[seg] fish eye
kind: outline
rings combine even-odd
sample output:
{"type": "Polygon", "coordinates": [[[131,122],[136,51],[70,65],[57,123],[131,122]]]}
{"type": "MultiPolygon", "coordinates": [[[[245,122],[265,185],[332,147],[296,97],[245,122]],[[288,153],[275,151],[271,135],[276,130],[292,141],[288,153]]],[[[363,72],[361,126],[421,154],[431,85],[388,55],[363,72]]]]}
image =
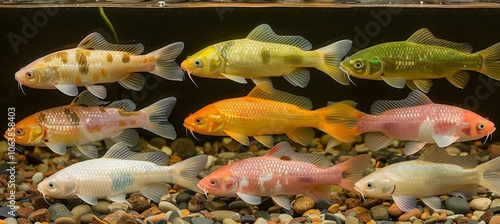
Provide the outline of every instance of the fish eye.
{"type": "Polygon", "coordinates": [[[375,187],[375,184],[372,182],[367,182],[366,186],[367,186],[368,189],[371,189],[375,187]]]}
{"type": "Polygon", "coordinates": [[[195,117],[195,123],[197,124],[201,124],[202,122],[202,118],[201,117],[197,117],[196,119],[195,117]]]}
{"type": "Polygon", "coordinates": [[[216,179],[211,179],[210,181],[210,185],[213,187],[214,187],[218,184],[217,183],[216,179]]]}
{"type": "Polygon", "coordinates": [[[31,71],[27,72],[26,71],[25,77],[28,79],[33,79],[34,77],[34,76],[31,71]]]}
{"type": "Polygon", "coordinates": [[[55,182],[51,181],[48,183],[48,187],[51,189],[53,189],[57,187],[57,184],[55,182]]]}
{"type": "Polygon", "coordinates": [[[483,130],[485,127],[486,126],[482,123],[478,123],[477,127],[479,130],[483,130]]]}
{"type": "Polygon", "coordinates": [[[363,61],[359,60],[355,60],[357,61],[354,61],[353,66],[355,69],[361,69],[365,66],[364,65],[363,61]]]}
{"type": "Polygon", "coordinates": [[[196,59],[194,62],[194,65],[197,67],[202,67],[203,65],[202,61],[200,59],[196,59]]]}
{"type": "Polygon", "coordinates": [[[19,128],[15,130],[16,135],[20,136],[24,135],[24,130],[21,128],[19,128]]]}

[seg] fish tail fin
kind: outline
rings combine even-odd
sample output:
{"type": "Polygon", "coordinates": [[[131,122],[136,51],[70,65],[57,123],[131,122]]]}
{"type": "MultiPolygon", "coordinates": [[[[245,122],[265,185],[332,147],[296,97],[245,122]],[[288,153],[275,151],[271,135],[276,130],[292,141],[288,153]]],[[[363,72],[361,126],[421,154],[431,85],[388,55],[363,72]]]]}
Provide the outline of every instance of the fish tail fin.
{"type": "Polygon", "coordinates": [[[148,114],[149,119],[143,128],[156,134],[162,137],[174,140],[177,136],[174,127],[169,123],[168,118],[176,102],[176,97],[169,97],[164,99],[160,100],[153,104],[140,110],[148,114]]]}
{"type": "Polygon", "coordinates": [[[321,70],[337,81],[343,85],[348,85],[351,83],[344,72],[340,70],[340,63],[344,56],[348,53],[350,49],[352,44],[352,40],[341,40],[324,47],[316,50],[320,52],[324,55],[324,61],[317,69],[321,70]]]}
{"type": "Polygon", "coordinates": [[[151,73],[161,77],[165,79],[177,81],[183,81],[184,73],[180,67],[175,61],[175,60],[182,51],[184,47],[184,42],[176,42],[164,47],[154,51],[148,54],[156,57],[156,62],[154,70],[149,73],[151,73]]]}
{"type": "Polygon", "coordinates": [[[493,192],[498,193],[500,193],[500,185],[497,183],[500,183],[500,173],[498,168],[500,167],[500,157],[498,157],[483,164],[481,164],[476,168],[481,177],[479,184],[487,188],[493,192]]]}
{"type": "Polygon", "coordinates": [[[355,109],[351,103],[355,103],[351,101],[343,101],[334,103],[326,107],[318,109],[317,112],[319,113],[323,120],[321,124],[318,128],[322,131],[343,142],[353,142],[358,134],[360,134],[357,125],[360,118],[365,114],[355,109]]]}
{"type": "Polygon", "coordinates": [[[342,163],[341,163],[328,169],[332,169],[332,172],[338,172],[339,169],[342,174],[342,178],[340,183],[338,185],[343,188],[350,191],[355,192],[354,184],[363,177],[362,175],[371,163],[371,157],[367,154],[362,154],[364,155],[359,155],[342,163]]]}
{"type": "Polygon", "coordinates": [[[196,191],[202,193],[203,191],[197,187],[199,180],[197,177],[199,173],[203,170],[207,163],[208,157],[205,155],[199,155],[174,164],[172,167],[176,176],[174,179],[174,183],[178,185],[182,186],[188,189],[196,191]]]}
{"type": "Polygon", "coordinates": [[[496,80],[500,80],[500,42],[499,42],[482,51],[478,52],[479,56],[483,59],[483,64],[482,68],[478,71],[486,75],[491,78],[496,80]]]}

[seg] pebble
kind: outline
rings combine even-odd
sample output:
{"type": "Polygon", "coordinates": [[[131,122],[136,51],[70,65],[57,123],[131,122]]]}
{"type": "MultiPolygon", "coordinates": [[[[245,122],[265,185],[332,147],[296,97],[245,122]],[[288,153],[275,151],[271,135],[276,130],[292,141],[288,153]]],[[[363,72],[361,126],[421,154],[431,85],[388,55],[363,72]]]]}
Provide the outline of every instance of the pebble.
{"type": "Polygon", "coordinates": [[[389,220],[389,213],[388,209],[384,206],[382,205],[379,205],[372,207],[370,210],[371,215],[374,220],[378,221],[389,220]]]}
{"type": "Polygon", "coordinates": [[[361,153],[365,153],[370,151],[370,149],[365,145],[367,144],[362,143],[364,144],[358,144],[354,146],[356,147],[354,147],[356,152],[361,153]]]}
{"type": "Polygon", "coordinates": [[[222,222],[224,219],[228,218],[234,221],[239,222],[241,221],[241,218],[239,213],[231,211],[225,210],[221,210],[217,211],[213,211],[210,213],[214,216],[214,220],[220,222],[222,222]]]}
{"type": "Polygon", "coordinates": [[[5,221],[6,224],[17,224],[18,223],[16,219],[11,217],[7,218],[6,218],[2,221],[5,221]]]}
{"type": "Polygon", "coordinates": [[[291,215],[287,214],[281,214],[277,217],[279,218],[281,222],[288,223],[294,218],[291,215]]]}
{"type": "MultiPolygon", "coordinates": [[[[266,219],[261,218],[257,218],[254,224],[268,224],[268,221],[264,220],[266,219]]],[[[283,222],[286,223],[288,222],[283,222]]]]}
{"type": "Polygon", "coordinates": [[[338,212],[339,210],[339,206],[340,208],[339,203],[338,205],[337,203],[332,205],[327,209],[328,211],[329,212],[333,214],[338,212]]]}
{"type": "Polygon", "coordinates": [[[119,210],[126,211],[124,212],[128,211],[129,207],[129,205],[127,203],[123,202],[112,202],[108,207],[109,214],[113,213],[119,210]]]}
{"type": "Polygon", "coordinates": [[[92,211],[92,209],[87,205],[77,205],[71,210],[71,214],[76,216],[79,217],[83,216],[85,214],[91,213],[92,211]]]}
{"type": "Polygon", "coordinates": [[[476,198],[469,202],[471,209],[476,210],[484,211],[488,209],[489,208],[492,201],[491,199],[487,198],[476,198]]]}
{"type": "Polygon", "coordinates": [[[144,211],[150,207],[150,204],[146,198],[140,195],[136,194],[132,194],[127,200],[130,204],[131,205],[131,209],[136,211],[140,213],[144,211]]]}
{"type": "Polygon", "coordinates": [[[500,156],[500,145],[493,144],[489,146],[488,151],[490,160],[491,160],[499,156],[500,156]]]}
{"type": "Polygon", "coordinates": [[[345,200],[343,204],[349,209],[350,208],[361,207],[362,205],[362,203],[360,199],[356,198],[349,198],[345,200]]]}
{"type": "Polygon", "coordinates": [[[393,217],[398,217],[403,214],[403,212],[394,202],[388,209],[389,214],[393,217]]]}
{"type": "Polygon", "coordinates": [[[99,201],[98,201],[96,205],[91,206],[92,210],[98,212],[100,214],[108,214],[108,208],[111,203],[107,201],[103,200],[99,201]]]}
{"type": "Polygon", "coordinates": [[[245,215],[241,217],[241,223],[244,224],[253,224],[256,220],[256,218],[252,215],[245,215]]]}
{"type": "Polygon", "coordinates": [[[212,220],[207,218],[201,217],[193,217],[191,220],[192,224],[212,224],[215,222],[212,220]]]}
{"type": "Polygon", "coordinates": [[[260,218],[259,217],[264,219],[266,220],[270,220],[271,218],[271,217],[269,213],[265,211],[256,211],[255,214],[256,218],[260,218]]]}
{"type": "Polygon", "coordinates": [[[492,217],[491,218],[489,221],[489,223],[494,224],[500,223],[500,216],[496,215],[492,217]]]}
{"type": "Polygon", "coordinates": [[[313,199],[310,197],[306,196],[302,196],[298,198],[292,203],[292,209],[300,215],[309,210],[313,208],[315,203],[313,199]]]}
{"type": "Polygon", "coordinates": [[[31,208],[20,207],[22,208],[17,209],[16,211],[19,217],[22,218],[28,218],[30,214],[35,210],[31,208]]]}
{"type": "Polygon", "coordinates": [[[411,216],[416,217],[420,217],[422,212],[417,208],[412,209],[414,210],[405,213],[400,216],[399,216],[398,220],[401,221],[409,221],[411,216]]]}
{"type": "Polygon", "coordinates": [[[135,218],[134,216],[123,211],[120,211],[113,213],[106,216],[103,220],[103,221],[108,223],[111,224],[134,224],[136,223],[135,218]]]}
{"type": "Polygon", "coordinates": [[[50,212],[51,221],[55,221],[57,219],[61,217],[68,217],[72,215],[70,210],[64,205],[60,203],[57,203],[52,205],[48,208],[49,214],[50,212]]]}
{"type": "Polygon", "coordinates": [[[350,216],[348,218],[347,216],[346,224],[359,224],[360,222],[357,218],[350,216]]]}
{"type": "Polygon", "coordinates": [[[41,182],[44,178],[44,176],[42,172],[39,172],[35,173],[32,177],[32,182],[33,184],[37,184],[41,182]]]}
{"type": "Polygon", "coordinates": [[[448,199],[444,201],[446,209],[450,210],[457,214],[466,214],[470,211],[470,207],[469,204],[464,198],[460,197],[449,197],[448,199]]]}
{"type": "Polygon", "coordinates": [[[97,216],[94,215],[96,214],[89,213],[82,215],[80,218],[81,222],[84,223],[90,223],[92,222],[92,218],[97,216]]]}
{"type": "Polygon", "coordinates": [[[146,223],[148,223],[148,221],[154,223],[156,223],[162,220],[167,220],[168,217],[163,213],[159,214],[158,214],[147,217],[144,221],[146,223]]]}
{"type": "Polygon", "coordinates": [[[54,224],[76,224],[76,221],[69,217],[61,217],[57,219],[54,222],[54,224]]]}
{"type": "Polygon", "coordinates": [[[205,204],[206,209],[208,209],[210,211],[214,211],[228,209],[227,204],[225,201],[219,200],[208,200],[205,204]]]}
{"type": "Polygon", "coordinates": [[[324,210],[330,208],[328,207],[332,206],[332,203],[330,201],[323,198],[319,199],[316,203],[316,208],[320,210],[324,210]]]}
{"type": "Polygon", "coordinates": [[[222,222],[222,224],[236,224],[236,222],[232,219],[228,218],[224,218],[222,222]]]}
{"type": "Polygon", "coordinates": [[[181,210],[173,204],[167,201],[161,201],[158,206],[158,207],[161,211],[165,213],[169,211],[174,211],[181,210]]]}
{"type": "Polygon", "coordinates": [[[498,198],[494,199],[493,199],[491,204],[490,207],[491,208],[500,207],[500,199],[498,198]]]}
{"type": "Polygon", "coordinates": [[[48,209],[43,208],[35,211],[30,214],[28,218],[31,222],[47,222],[51,221],[50,213],[49,213],[48,209]]]}
{"type": "Polygon", "coordinates": [[[189,200],[188,205],[187,207],[189,211],[194,212],[201,211],[199,210],[205,209],[205,204],[206,200],[204,196],[198,195],[194,196],[196,197],[191,198],[191,200],[189,200]]]}
{"type": "Polygon", "coordinates": [[[228,208],[229,210],[240,209],[248,207],[249,205],[245,202],[241,200],[237,200],[235,201],[234,201],[230,203],[229,202],[228,208]]]}
{"type": "Polygon", "coordinates": [[[191,195],[187,193],[183,192],[181,193],[179,193],[175,198],[176,203],[179,204],[184,202],[186,203],[190,201],[191,199],[191,195]]]}
{"type": "Polygon", "coordinates": [[[173,153],[177,155],[183,159],[186,159],[192,157],[197,154],[196,153],[196,148],[194,143],[190,138],[178,137],[177,139],[173,141],[170,145],[171,150],[172,148],[173,153]]]}

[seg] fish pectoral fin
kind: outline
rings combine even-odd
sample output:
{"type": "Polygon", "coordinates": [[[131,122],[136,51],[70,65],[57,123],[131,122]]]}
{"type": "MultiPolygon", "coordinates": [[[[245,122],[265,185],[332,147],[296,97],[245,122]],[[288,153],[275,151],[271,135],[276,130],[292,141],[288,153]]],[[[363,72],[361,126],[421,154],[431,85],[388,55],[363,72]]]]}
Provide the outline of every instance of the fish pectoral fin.
{"type": "Polygon", "coordinates": [[[396,204],[402,211],[407,212],[411,211],[412,210],[417,207],[416,206],[417,202],[416,203],[416,198],[412,196],[397,196],[393,195],[392,198],[396,204]]]}
{"type": "Polygon", "coordinates": [[[222,76],[226,78],[236,82],[239,83],[243,84],[247,84],[247,82],[245,78],[241,76],[236,75],[232,75],[223,73],[221,73],[222,76]]]}
{"type": "Polygon", "coordinates": [[[280,206],[287,210],[291,210],[290,201],[290,200],[289,196],[285,195],[274,195],[276,196],[271,196],[271,198],[275,204],[280,206]]]}
{"type": "Polygon", "coordinates": [[[461,190],[454,191],[449,193],[449,194],[454,196],[461,197],[467,200],[471,200],[474,195],[476,194],[478,185],[473,184],[471,185],[467,185],[462,187],[461,190]]]}
{"type": "Polygon", "coordinates": [[[86,195],[80,194],[76,194],[76,196],[77,196],[82,200],[87,203],[91,205],[96,205],[98,200],[96,196],[86,195]]]}
{"type": "Polygon", "coordinates": [[[439,147],[446,147],[450,145],[459,139],[459,136],[449,135],[439,135],[435,134],[432,136],[434,140],[439,147]]]}
{"type": "Polygon", "coordinates": [[[405,87],[406,80],[402,77],[394,77],[380,76],[383,80],[384,81],[389,85],[395,88],[397,88],[401,89],[405,87]]]}
{"type": "Polygon", "coordinates": [[[344,143],[343,142],[331,136],[330,137],[330,138],[325,149],[329,149],[340,145],[344,143]]]}
{"type": "Polygon", "coordinates": [[[274,138],[272,136],[266,135],[268,136],[253,136],[256,140],[265,146],[269,148],[272,148],[274,144],[274,138]]]}
{"type": "Polygon", "coordinates": [[[85,106],[89,107],[94,106],[103,106],[109,104],[109,102],[108,101],[104,101],[96,97],[97,96],[93,94],[89,91],[88,90],[81,92],[71,103],[70,105],[85,106]]]}
{"type": "Polygon", "coordinates": [[[414,83],[416,87],[420,90],[425,93],[427,93],[429,92],[431,87],[433,86],[433,82],[430,80],[413,80],[414,83]]]}
{"type": "Polygon", "coordinates": [[[426,145],[426,142],[407,142],[404,149],[404,154],[407,155],[411,155],[417,152],[421,149],[426,145]]]}
{"type": "Polygon", "coordinates": [[[323,155],[319,154],[310,154],[298,153],[293,150],[289,142],[284,141],[277,144],[271,149],[268,152],[264,157],[271,157],[287,161],[300,161],[312,164],[319,167],[325,168],[331,166],[331,161],[323,155]]]}
{"type": "Polygon", "coordinates": [[[295,86],[299,86],[299,87],[303,88],[307,86],[310,80],[310,73],[308,69],[304,68],[297,68],[289,74],[283,76],[288,82],[295,86]]]}
{"type": "Polygon", "coordinates": [[[472,47],[470,44],[466,43],[457,43],[437,38],[426,28],[422,28],[417,31],[408,38],[407,41],[410,42],[421,44],[437,46],[455,49],[456,50],[464,52],[472,52],[472,47]]]}
{"type": "Polygon", "coordinates": [[[97,158],[98,156],[98,151],[96,147],[93,145],[90,144],[86,145],[80,145],[76,147],[86,156],[90,158],[97,158]]]}
{"type": "Polygon", "coordinates": [[[441,209],[441,199],[438,197],[428,197],[420,199],[428,206],[433,209],[441,209]]]}
{"type": "Polygon", "coordinates": [[[62,155],[66,154],[66,145],[62,143],[48,142],[44,142],[44,144],[54,152],[60,155],[62,155]]]}
{"type": "Polygon", "coordinates": [[[257,195],[246,194],[239,192],[235,193],[244,201],[249,204],[253,205],[257,205],[261,204],[261,197],[257,195]]]}
{"type": "Polygon", "coordinates": [[[129,89],[136,91],[141,91],[145,83],[145,78],[141,74],[135,73],[130,73],[125,77],[119,80],[118,81],[119,84],[125,88],[131,90],[129,89]]]}
{"type": "Polygon", "coordinates": [[[72,84],[58,84],[53,86],[63,93],[69,96],[77,96],[78,94],[78,89],[76,85],[72,84]]]}
{"type": "Polygon", "coordinates": [[[418,88],[413,81],[414,80],[406,80],[406,85],[412,90],[419,90],[418,88]]]}
{"type": "Polygon", "coordinates": [[[144,48],[142,44],[114,44],[110,43],[100,34],[96,32],[94,32],[85,37],[79,44],[77,48],[89,49],[98,50],[117,51],[121,51],[128,52],[134,54],[141,54],[144,50],[144,48]]]}
{"type": "Polygon", "coordinates": [[[115,142],[122,142],[131,147],[136,145],[139,141],[139,136],[136,130],[132,129],[124,129],[118,134],[110,138],[112,140],[115,142]]]}
{"type": "Polygon", "coordinates": [[[149,185],[141,190],[139,192],[147,198],[158,203],[160,202],[160,198],[164,195],[168,194],[169,190],[169,189],[165,184],[161,183],[156,183],[149,185]]]}
{"type": "Polygon", "coordinates": [[[100,85],[92,85],[88,86],[85,86],[87,90],[97,97],[101,99],[105,99],[107,95],[107,92],[105,87],[100,85]]]}
{"type": "Polygon", "coordinates": [[[105,144],[107,149],[108,149],[114,145],[115,144],[117,143],[112,140],[108,138],[107,138],[105,139],[104,140],[105,144]]]}
{"type": "Polygon", "coordinates": [[[120,195],[109,196],[106,198],[114,202],[125,202],[126,200],[126,194],[118,194],[120,195]]]}
{"type": "Polygon", "coordinates": [[[316,201],[322,198],[329,198],[329,196],[331,193],[331,185],[317,185],[309,191],[304,193],[306,194],[306,195],[312,198],[316,201]]]}
{"type": "Polygon", "coordinates": [[[261,83],[267,82],[272,84],[271,79],[268,77],[255,77],[250,79],[254,82],[255,85],[259,85],[261,83]]]}
{"type": "Polygon", "coordinates": [[[238,133],[226,130],[223,131],[227,134],[227,135],[231,137],[240,143],[244,145],[249,145],[249,140],[248,136],[247,136],[243,134],[238,133]]]}
{"type": "Polygon", "coordinates": [[[470,77],[470,75],[465,71],[459,71],[457,72],[451,76],[445,78],[451,83],[451,84],[458,88],[462,89],[468,84],[470,77]]]}
{"type": "Polygon", "coordinates": [[[405,99],[401,100],[378,100],[373,103],[370,109],[371,113],[374,114],[379,114],[384,112],[390,110],[398,108],[402,108],[418,106],[422,105],[433,104],[433,103],[425,94],[420,91],[412,91],[405,99]]]}
{"type": "Polygon", "coordinates": [[[384,148],[391,144],[394,140],[393,138],[382,133],[378,132],[370,132],[365,135],[365,143],[368,148],[373,151],[376,151],[382,148],[384,148]]]}
{"type": "Polygon", "coordinates": [[[258,41],[274,43],[290,45],[300,48],[303,50],[310,50],[312,47],[311,43],[303,37],[299,36],[281,36],[276,34],[268,24],[261,24],[252,30],[245,39],[249,39],[258,41]]]}
{"type": "Polygon", "coordinates": [[[259,84],[246,96],[262,99],[292,104],[298,107],[305,109],[312,109],[312,101],[305,97],[298,96],[282,91],[274,89],[274,88],[271,82],[264,82],[259,84]]]}
{"type": "Polygon", "coordinates": [[[292,140],[302,145],[306,146],[310,144],[314,138],[314,129],[312,128],[298,128],[290,132],[286,132],[285,134],[292,140]]]}

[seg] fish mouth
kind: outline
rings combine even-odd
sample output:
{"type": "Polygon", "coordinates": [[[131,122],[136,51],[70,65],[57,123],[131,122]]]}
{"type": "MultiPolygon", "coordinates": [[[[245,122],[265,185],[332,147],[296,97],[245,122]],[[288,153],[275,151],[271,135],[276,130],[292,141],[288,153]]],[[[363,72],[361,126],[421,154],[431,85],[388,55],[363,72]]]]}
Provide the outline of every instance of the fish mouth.
{"type": "Polygon", "coordinates": [[[202,191],[206,197],[208,199],[209,199],[208,194],[208,190],[207,192],[206,188],[202,187],[199,182],[197,185],[197,186],[201,191],[202,189],[202,191]]]}
{"type": "Polygon", "coordinates": [[[187,74],[189,78],[193,83],[197,88],[198,86],[193,79],[191,75],[192,71],[191,69],[186,66],[182,64],[181,65],[181,69],[187,72],[187,74]]]}
{"type": "Polygon", "coordinates": [[[364,194],[361,189],[360,189],[356,186],[354,186],[354,190],[358,192],[360,194],[364,201],[366,201],[365,196],[364,198],[364,194]]]}
{"type": "Polygon", "coordinates": [[[18,78],[18,77],[16,74],[14,77],[15,79],[18,83],[18,88],[22,91],[23,95],[27,96],[26,95],[26,93],[25,93],[23,88],[21,87],[23,86],[22,79],[18,78]]]}
{"type": "Polygon", "coordinates": [[[188,135],[187,132],[188,130],[194,138],[199,141],[202,141],[194,135],[194,129],[191,125],[187,123],[183,123],[183,125],[186,129],[186,136],[188,135]]]}
{"type": "Polygon", "coordinates": [[[50,203],[49,203],[47,199],[44,190],[39,187],[37,187],[38,193],[39,191],[41,195],[42,193],[42,196],[47,204],[50,205],[52,204],[50,203]]]}
{"type": "Polygon", "coordinates": [[[339,70],[340,70],[346,74],[349,81],[355,86],[357,86],[352,80],[350,77],[351,77],[351,75],[350,70],[349,70],[345,68],[341,65],[339,66],[339,70]]]}

